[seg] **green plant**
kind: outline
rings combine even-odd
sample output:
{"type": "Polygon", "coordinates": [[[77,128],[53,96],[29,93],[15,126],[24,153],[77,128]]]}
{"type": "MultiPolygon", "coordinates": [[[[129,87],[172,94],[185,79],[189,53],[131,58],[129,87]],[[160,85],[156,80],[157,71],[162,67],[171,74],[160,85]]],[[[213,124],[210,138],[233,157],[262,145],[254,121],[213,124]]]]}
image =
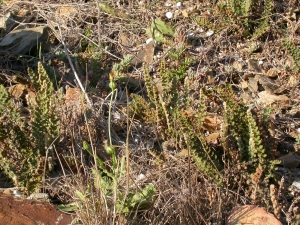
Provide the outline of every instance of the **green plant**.
{"type": "Polygon", "coordinates": [[[297,142],[294,144],[299,145],[300,143],[300,136],[298,136],[295,141],[297,142]]]}
{"type": "Polygon", "coordinates": [[[39,149],[40,153],[44,156],[46,155],[46,151],[53,142],[57,137],[59,133],[59,127],[58,125],[59,121],[55,113],[56,105],[56,101],[54,93],[53,83],[51,82],[47,73],[44,67],[40,61],[38,64],[38,69],[37,74],[29,68],[28,73],[32,81],[33,86],[37,91],[35,100],[35,104],[30,105],[32,112],[31,127],[32,125],[32,134],[34,138],[34,146],[39,149]]]}
{"type": "Polygon", "coordinates": [[[167,69],[163,60],[160,67],[159,79],[158,84],[155,84],[147,70],[144,71],[144,79],[149,101],[147,101],[140,96],[132,94],[131,111],[137,116],[158,129],[159,138],[164,143],[168,144],[172,143],[170,147],[177,149],[187,149],[194,162],[203,173],[209,177],[214,179],[217,183],[222,184],[224,176],[223,172],[224,162],[233,168],[237,168],[237,164],[245,165],[251,162],[247,167],[247,173],[248,178],[258,170],[264,173],[264,178],[272,177],[274,168],[277,162],[268,158],[270,154],[268,147],[262,140],[261,128],[265,127],[268,122],[266,118],[262,118],[259,126],[252,111],[237,101],[235,97],[235,94],[230,86],[217,88],[217,93],[224,103],[223,115],[224,117],[221,133],[220,143],[225,154],[222,155],[210,146],[206,141],[204,135],[203,123],[206,115],[206,99],[215,97],[216,92],[199,89],[199,98],[195,107],[195,100],[190,97],[190,87],[185,74],[187,63],[182,61],[178,64],[178,68],[184,67],[185,69],[167,69]]]}
{"type": "Polygon", "coordinates": [[[273,4],[272,0],[265,0],[264,3],[264,7],[262,15],[261,21],[258,26],[255,30],[253,34],[252,35],[252,39],[256,39],[260,37],[266,33],[270,28],[269,23],[270,19],[269,18],[272,12],[273,8],[273,4]]]}
{"type": "MultiPolygon", "coordinates": [[[[96,168],[92,170],[94,178],[94,187],[103,193],[105,197],[109,199],[109,206],[113,208],[113,211],[118,214],[122,213],[127,214],[133,210],[146,209],[152,201],[156,192],[154,185],[150,184],[146,185],[143,187],[127,187],[130,189],[124,190],[121,184],[125,177],[127,172],[126,165],[126,157],[122,155],[121,159],[118,159],[115,149],[115,147],[112,142],[111,133],[111,113],[114,96],[115,94],[116,84],[114,80],[114,75],[110,72],[109,79],[109,86],[111,90],[111,98],[109,106],[108,125],[109,141],[105,141],[104,145],[106,152],[111,158],[111,168],[112,169],[108,170],[101,159],[96,155],[92,152],[87,142],[83,142],[83,147],[89,154],[93,156],[95,160],[96,168]]],[[[82,197],[80,198],[85,201],[83,194],[77,190],[77,195],[82,197]]],[[[122,66],[118,67],[114,67],[121,71],[122,66]]],[[[131,59],[131,57],[127,57],[127,61],[131,59]]]]}
{"type": "MultiPolygon", "coordinates": [[[[150,204],[153,200],[156,190],[153,184],[148,184],[143,187],[139,187],[135,188],[132,187],[128,190],[124,190],[121,184],[121,181],[124,180],[126,173],[126,166],[125,155],[119,161],[115,152],[115,147],[106,143],[105,146],[106,152],[111,156],[112,166],[110,171],[106,168],[102,160],[98,157],[96,158],[97,166],[99,170],[93,169],[94,180],[94,184],[95,188],[103,192],[106,198],[110,199],[109,206],[111,207],[115,207],[117,213],[129,213],[133,210],[138,210],[148,208],[150,204]]],[[[85,141],[83,144],[83,148],[87,151],[92,155],[93,155],[88,144],[85,141]]]]}
{"type": "Polygon", "coordinates": [[[132,94],[131,111],[135,113],[137,117],[141,117],[143,120],[159,129],[159,137],[163,142],[168,144],[173,143],[171,147],[188,149],[192,157],[201,171],[202,171],[208,176],[214,179],[219,183],[222,181],[220,171],[222,167],[222,162],[218,159],[218,155],[213,149],[209,148],[205,141],[202,125],[203,124],[206,112],[206,107],[205,103],[206,99],[205,95],[202,93],[196,110],[191,110],[192,105],[192,101],[189,97],[189,88],[186,83],[183,92],[178,90],[186,76],[186,66],[188,63],[189,59],[187,59],[178,66],[178,67],[183,69],[173,70],[167,69],[163,60],[161,64],[159,76],[161,89],[160,91],[154,83],[147,70],[144,71],[144,80],[148,95],[149,102],[146,101],[140,96],[132,94]],[[188,116],[190,111],[192,112],[192,116],[188,116]]]}
{"type": "Polygon", "coordinates": [[[36,74],[31,70],[28,71],[32,80],[33,87],[37,90],[36,94],[35,101],[29,102],[30,114],[30,120],[26,120],[21,117],[22,105],[15,104],[4,87],[0,85],[1,94],[0,99],[0,143],[1,147],[0,158],[0,166],[4,171],[14,182],[16,186],[25,187],[28,194],[34,192],[39,186],[40,182],[46,171],[50,169],[48,165],[51,160],[51,147],[58,135],[59,131],[58,120],[55,114],[55,100],[53,92],[53,86],[42,64],[38,62],[38,73],[36,74]]]}
{"type": "Polygon", "coordinates": [[[130,66],[132,61],[133,57],[132,55],[126,55],[123,60],[120,61],[122,62],[114,64],[113,69],[115,71],[118,73],[122,72],[126,72],[130,66]]]}
{"type": "Polygon", "coordinates": [[[283,47],[285,47],[290,55],[293,57],[295,63],[295,67],[293,69],[295,72],[299,70],[300,64],[300,51],[296,45],[294,44],[290,38],[286,38],[282,43],[283,47]]]}
{"type": "Polygon", "coordinates": [[[168,42],[167,36],[168,37],[173,37],[175,33],[172,27],[166,24],[166,23],[159,19],[155,19],[154,21],[153,19],[151,26],[146,30],[146,34],[150,37],[159,42],[164,43],[168,42]]]}
{"type": "Polygon", "coordinates": [[[222,3],[218,4],[219,11],[223,16],[228,23],[234,24],[239,31],[245,37],[251,37],[252,39],[256,39],[260,37],[266,33],[269,29],[269,24],[270,16],[272,12],[273,8],[273,4],[272,0],[264,0],[263,4],[258,2],[254,0],[245,0],[247,1],[239,0],[226,0],[226,4],[222,3]],[[261,11],[262,7],[263,9],[262,13],[261,11]]]}
{"type": "Polygon", "coordinates": [[[129,16],[121,11],[121,10],[116,9],[111,7],[107,4],[103,3],[99,3],[99,5],[100,9],[101,9],[106,13],[112,16],[119,17],[119,18],[128,19],[129,16]]]}
{"type": "Polygon", "coordinates": [[[217,88],[221,98],[224,102],[224,120],[222,126],[220,141],[224,151],[224,158],[225,164],[229,166],[234,174],[239,177],[238,184],[236,179],[230,179],[230,186],[243,185],[245,195],[251,198],[253,204],[267,204],[261,200],[268,194],[268,188],[271,182],[274,181],[274,172],[279,161],[272,159],[271,148],[272,138],[268,131],[270,120],[266,118],[266,113],[259,110],[248,108],[241,104],[235,99],[235,95],[231,87],[228,86],[224,88],[217,88]]]}
{"type": "Polygon", "coordinates": [[[172,51],[169,51],[168,54],[171,58],[175,60],[180,60],[178,59],[182,58],[183,53],[185,52],[186,48],[182,47],[183,48],[176,49],[172,51]]]}
{"type": "Polygon", "coordinates": [[[261,129],[264,133],[263,129],[267,130],[269,121],[262,115],[258,125],[251,109],[249,109],[239,103],[235,99],[235,95],[232,89],[228,86],[225,88],[218,88],[219,95],[224,101],[224,124],[222,130],[221,137],[224,149],[231,157],[229,157],[232,163],[240,162],[241,163],[252,162],[253,169],[248,168],[250,174],[260,166],[268,170],[264,172],[266,177],[272,176],[272,171],[274,168],[273,164],[279,163],[275,160],[265,160],[271,155],[267,145],[263,145],[261,129]],[[232,158],[232,155],[233,155],[237,158],[232,158]],[[235,151],[235,154],[232,153],[235,151]]]}

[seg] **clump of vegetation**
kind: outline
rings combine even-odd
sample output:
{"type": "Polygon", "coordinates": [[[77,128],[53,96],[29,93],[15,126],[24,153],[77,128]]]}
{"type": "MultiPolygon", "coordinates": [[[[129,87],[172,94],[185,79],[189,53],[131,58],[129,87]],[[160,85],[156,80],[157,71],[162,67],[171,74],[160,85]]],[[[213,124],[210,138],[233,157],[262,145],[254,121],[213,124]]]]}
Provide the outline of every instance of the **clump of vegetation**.
{"type": "Polygon", "coordinates": [[[269,29],[269,24],[270,18],[273,8],[273,2],[270,0],[265,0],[263,4],[253,0],[241,1],[243,0],[227,0],[226,3],[222,3],[218,4],[218,8],[220,13],[225,17],[226,21],[235,26],[240,33],[244,35],[244,37],[251,37],[252,39],[256,39],[260,37],[266,33],[269,29]]]}
{"type": "MultiPolygon", "coordinates": [[[[0,94],[0,167],[6,175],[14,181],[14,185],[25,187],[28,195],[39,188],[41,181],[46,182],[47,175],[54,163],[64,185],[55,188],[54,196],[64,203],[73,203],[68,206],[61,205],[60,210],[75,211],[82,224],[224,224],[233,207],[238,204],[251,204],[263,206],[279,218],[296,218],[295,202],[287,213],[287,205],[291,203],[292,196],[278,180],[284,173],[280,171],[275,172],[279,162],[276,158],[280,154],[275,142],[287,138],[282,134],[273,137],[278,129],[284,134],[284,128],[275,129],[276,116],[286,113],[293,107],[297,113],[291,112],[294,128],[298,128],[298,109],[294,100],[282,107],[276,100],[277,108],[267,102],[263,109],[255,98],[263,90],[277,99],[296,91],[298,83],[288,77],[285,70],[279,71],[284,63],[274,57],[283,46],[295,61],[294,72],[299,70],[300,55],[296,41],[283,37],[284,41],[279,43],[280,37],[286,31],[286,23],[279,19],[281,13],[294,14],[283,9],[289,4],[282,2],[279,7],[270,0],[226,0],[222,1],[204,1],[197,3],[190,1],[169,7],[164,1],[123,1],[102,3],[91,1],[82,4],[95,4],[88,15],[82,7],[74,8],[75,16],[68,14],[54,22],[55,43],[62,42],[66,51],[47,49],[52,53],[43,55],[41,48],[39,57],[45,64],[39,62],[37,71],[28,68],[29,84],[36,94],[35,98],[26,100],[24,105],[12,98],[6,88],[12,80],[0,74],[0,94]],[[82,82],[90,101],[88,106],[79,97],[76,86],[82,82]],[[285,86],[274,91],[266,89],[262,78],[268,75],[267,82],[285,86]],[[68,98],[63,103],[62,91],[67,85],[72,89],[67,89],[68,98]],[[144,44],[148,38],[154,39],[155,45],[144,44]],[[269,27],[279,27],[285,30],[278,33],[269,27]],[[258,61],[258,70],[247,60],[258,61]],[[166,11],[172,12],[174,17],[166,18],[166,11]],[[143,64],[142,69],[136,66],[135,60],[143,64]],[[79,78],[75,81],[72,74],[76,72],[79,78]],[[77,104],[79,113],[70,105],[77,104]],[[73,38],[77,31],[81,33],[78,38],[73,38]],[[24,117],[24,107],[30,112],[24,117]],[[259,45],[259,39],[265,41],[264,45],[259,45]]],[[[36,57],[29,60],[22,60],[22,66],[35,65],[36,57]]],[[[299,136],[297,132],[292,140],[293,144],[299,144],[299,136]]],[[[6,57],[2,51],[1,58],[6,57]]]]}
{"type": "Polygon", "coordinates": [[[205,139],[203,124],[207,111],[206,98],[217,93],[211,93],[205,94],[206,90],[199,90],[200,97],[197,101],[197,106],[193,106],[194,99],[189,95],[189,89],[186,82],[181,90],[180,88],[182,79],[186,76],[184,70],[178,70],[175,75],[172,70],[167,69],[162,61],[160,69],[159,81],[160,91],[151,78],[146,69],[144,75],[149,101],[137,95],[132,95],[133,99],[131,106],[131,111],[137,116],[153,126],[159,127],[159,131],[161,142],[172,143],[172,147],[176,149],[188,149],[191,155],[199,169],[210,178],[214,179],[217,183],[222,184],[224,176],[224,162],[234,168],[239,163],[243,165],[252,161],[252,169],[248,168],[245,172],[249,174],[244,177],[250,177],[255,172],[258,167],[265,169],[264,173],[266,177],[272,177],[274,166],[278,162],[266,159],[270,153],[267,152],[261,141],[261,134],[250,110],[238,103],[235,99],[235,95],[230,87],[217,89],[220,97],[224,102],[224,123],[222,128],[221,143],[224,152],[218,152],[209,146],[205,139]]]}
{"type": "Polygon", "coordinates": [[[29,100],[30,114],[29,121],[21,116],[22,106],[21,102],[16,102],[12,99],[4,86],[0,85],[2,95],[0,100],[1,120],[0,136],[1,148],[0,161],[1,167],[4,171],[14,182],[16,186],[25,187],[28,194],[37,190],[43,177],[45,176],[46,171],[49,171],[49,167],[52,163],[52,157],[53,151],[52,147],[59,134],[59,122],[55,113],[56,105],[53,86],[42,64],[39,62],[37,74],[29,68],[29,73],[32,80],[32,86],[37,90],[34,102],[29,100]]]}
{"type": "Polygon", "coordinates": [[[295,64],[295,67],[293,68],[292,69],[297,72],[299,70],[300,64],[300,52],[299,50],[292,41],[288,38],[286,38],[283,42],[283,47],[285,47],[290,55],[291,55],[294,60],[295,64]]]}

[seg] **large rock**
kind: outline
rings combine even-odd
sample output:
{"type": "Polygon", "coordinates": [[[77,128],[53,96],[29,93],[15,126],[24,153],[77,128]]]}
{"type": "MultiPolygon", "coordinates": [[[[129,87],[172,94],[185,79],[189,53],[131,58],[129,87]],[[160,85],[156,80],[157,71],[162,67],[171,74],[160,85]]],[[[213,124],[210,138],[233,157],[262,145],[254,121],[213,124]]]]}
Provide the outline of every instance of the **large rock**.
{"type": "Polygon", "coordinates": [[[0,50],[5,50],[11,52],[15,54],[24,54],[28,53],[31,49],[36,48],[37,44],[40,42],[46,41],[48,37],[47,27],[45,26],[38,26],[36,27],[29,28],[19,27],[19,28],[12,31],[2,38],[0,42],[0,50]]]}
{"type": "Polygon", "coordinates": [[[260,225],[283,225],[280,221],[275,218],[275,216],[269,213],[263,208],[252,205],[247,205],[243,206],[239,206],[234,209],[228,219],[227,224],[228,225],[239,225],[243,224],[260,225]]]}

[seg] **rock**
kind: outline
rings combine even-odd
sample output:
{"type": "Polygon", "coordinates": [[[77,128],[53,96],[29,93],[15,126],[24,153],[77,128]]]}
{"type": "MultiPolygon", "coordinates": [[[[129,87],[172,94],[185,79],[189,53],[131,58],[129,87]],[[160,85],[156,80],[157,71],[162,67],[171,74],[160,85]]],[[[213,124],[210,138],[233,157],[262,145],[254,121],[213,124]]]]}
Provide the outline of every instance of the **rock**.
{"type": "Polygon", "coordinates": [[[280,221],[275,218],[275,216],[269,213],[263,208],[252,205],[246,205],[244,206],[239,206],[234,209],[233,210],[230,215],[227,222],[228,225],[238,225],[242,224],[261,225],[283,225],[280,221]]]}
{"type": "Polygon", "coordinates": [[[291,189],[299,193],[300,191],[300,179],[297,177],[296,177],[291,186],[291,189]]]}
{"type": "Polygon", "coordinates": [[[0,194],[1,201],[0,224],[8,224],[13,225],[20,224],[24,225],[47,224],[51,224],[61,225],[72,224],[72,216],[66,213],[59,211],[56,206],[48,203],[31,200],[23,200],[22,198],[18,198],[8,195],[0,194]]]}
{"type": "Polygon", "coordinates": [[[138,54],[135,56],[134,57],[131,64],[134,66],[138,67],[142,65],[143,62],[151,64],[153,62],[153,58],[155,49],[155,45],[154,41],[151,41],[151,42],[145,45],[144,49],[140,50],[138,54]]]}
{"type": "Polygon", "coordinates": [[[281,164],[286,168],[295,168],[299,166],[300,164],[300,156],[295,153],[290,152],[289,154],[288,152],[288,154],[281,157],[278,159],[282,162],[279,164],[281,164]]]}
{"type": "Polygon", "coordinates": [[[248,88],[249,88],[251,92],[256,93],[258,90],[258,83],[256,79],[252,77],[248,79],[250,80],[249,81],[248,88]]]}
{"type": "Polygon", "coordinates": [[[79,88],[68,88],[66,91],[65,99],[65,103],[68,109],[75,111],[80,111],[80,110],[82,103],[82,93],[79,88]]]}
{"type": "Polygon", "coordinates": [[[243,72],[243,66],[244,66],[242,62],[236,61],[234,61],[232,65],[233,68],[237,70],[235,71],[242,72],[243,72]]]}
{"type": "Polygon", "coordinates": [[[274,78],[278,77],[278,74],[280,74],[280,71],[279,70],[275,68],[272,68],[268,70],[265,74],[267,77],[274,78]]]}
{"type": "Polygon", "coordinates": [[[260,83],[264,90],[269,91],[273,93],[275,93],[273,92],[281,86],[275,82],[277,81],[272,80],[272,79],[264,75],[256,74],[255,77],[256,80],[260,83]]]}
{"type": "Polygon", "coordinates": [[[281,108],[286,108],[290,103],[290,99],[285,95],[275,95],[268,91],[263,91],[259,93],[258,94],[259,97],[258,102],[260,103],[267,106],[268,105],[270,105],[274,103],[278,104],[280,107],[281,108]]]}
{"type": "Polygon", "coordinates": [[[6,50],[11,52],[15,54],[24,54],[28,53],[31,49],[35,48],[39,42],[42,42],[47,40],[48,36],[47,27],[45,26],[37,26],[39,27],[27,28],[21,27],[12,31],[2,38],[0,42],[0,50],[6,50]]]}
{"type": "Polygon", "coordinates": [[[248,62],[248,66],[249,70],[255,71],[257,73],[262,73],[262,70],[258,65],[257,61],[253,59],[249,59],[248,62]]]}
{"type": "Polygon", "coordinates": [[[8,32],[17,24],[13,18],[12,14],[10,12],[0,17],[0,30],[5,30],[3,31],[8,32]]]}

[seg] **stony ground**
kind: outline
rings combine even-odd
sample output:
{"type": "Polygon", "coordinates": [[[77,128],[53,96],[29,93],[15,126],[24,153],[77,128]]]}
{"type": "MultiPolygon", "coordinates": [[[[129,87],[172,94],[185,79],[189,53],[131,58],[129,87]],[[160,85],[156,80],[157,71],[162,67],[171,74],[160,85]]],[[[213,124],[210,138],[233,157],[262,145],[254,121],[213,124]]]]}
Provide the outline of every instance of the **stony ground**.
{"type": "MultiPolygon", "coordinates": [[[[158,156],[148,149],[162,148],[157,136],[157,130],[138,118],[132,122],[131,131],[128,136],[127,103],[131,93],[147,96],[144,85],[144,69],[146,65],[153,79],[153,84],[162,92],[159,78],[162,60],[166,63],[166,68],[180,70],[176,55],[193,61],[185,70],[184,82],[189,84],[193,104],[190,110],[186,110],[187,116],[192,117],[195,113],[194,107],[200,94],[199,89],[211,90],[231,84],[237,99],[246,106],[267,114],[271,122],[266,134],[262,133],[262,139],[266,141],[272,152],[272,158],[281,160],[276,172],[278,182],[276,188],[285,194],[277,193],[279,204],[284,213],[277,211],[277,218],[286,224],[291,217],[294,225],[299,223],[299,213],[300,169],[300,108],[299,63],[296,59],[300,56],[289,51],[290,45],[285,43],[288,37],[298,49],[300,6],[296,1],[272,1],[272,14],[268,15],[268,30],[258,37],[255,36],[258,25],[251,24],[252,28],[247,35],[241,20],[245,18],[239,16],[234,23],[229,23],[231,13],[219,7],[222,2],[197,1],[111,1],[103,3],[99,1],[5,1],[1,4],[0,75],[0,83],[4,84],[13,98],[27,106],[34,98],[36,90],[19,77],[27,77],[27,67],[35,68],[38,61],[42,61],[51,68],[52,78],[57,85],[57,96],[62,90],[63,102],[59,110],[62,129],[62,134],[57,147],[58,154],[65,160],[56,163],[65,169],[56,169],[43,185],[52,200],[61,203],[71,203],[79,200],[72,193],[82,188],[87,182],[89,164],[85,167],[71,161],[73,156],[83,164],[82,156],[76,152],[82,144],[83,140],[93,140],[97,153],[104,162],[111,157],[105,153],[104,137],[107,133],[107,125],[100,117],[107,118],[110,93],[108,86],[110,81],[109,75],[114,65],[130,54],[133,58],[117,79],[118,91],[115,102],[112,136],[115,144],[120,146],[120,153],[125,152],[126,139],[130,139],[130,148],[136,151],[132,162],[135,171],[132,175],[137,183],[141,175],[147,177],[145,183],[155,183],[160,194],[156,203],[157,211],[141,212],[148,224],[169,224],[166,215],[177,213],[185,218],[198,218],[193,221],[186,219],[179,222],[171,216],[178,224],[207,223],[224,224],[231,210],[237,204],[257,204],[270,201],[271,196],[266,196],[267,201],[256,199],[252,196],[241,196],[238,188],[226,195],[207,178],[201,174],[184,158],[187,154],[186,148],[170,155],[158,156]],[[82,83],[95,110],[100,116],[87,125],[82,117],[83,108],[89,104],[82,99],[78,81],[82,83]],[[173,29],[166,31],[167,35],[155,35],[153,29],[153,20],[158,18],[173,29]],[[185,199],[190,186],[194,186],[193,196],[201,196],[195,199],[191,198],[189,205],[185,199]],[[188,215],[193,210],[197,211],[197,206],[201,212],[198,216],[188,215]],[[71,56],[74,68],[71,66],[65,51],[71,56]],[[209,210],[203,210],[204,205],[209,205],[209,210]],[[78,73],[78,80],[74,76],[74,70],[78,73]],[[79,175],[71,178],[75,170],[79,175]],[[196,206],[200,200],[206,203],[196,206]],[[177,184],[170,183],[175,180],[179,180],[177,184]],[[217,206],[224,204],[224,209],[217,206]],[[199,185],[201,179],[203,186],[199,185]]],[[[20,200],[14,200],[10,197],[1,196],[1,205],[0,224],[7,223],[7,207],[16,211],[16,219],[21,216],[24,220],[9,224],[70,224],[70,216],[56,212],[52,206],[30,201],[22,201],[23,208],[18,208],[20,200]],[[36,204],[44,213],[30,214],[36,204]],[[37,217],[45,214],[54,221],[37,217]],[[61,214],[64,218],[58,223],[54,223],[61,214]]],[[[208,113],[204,121],[205,141],[218,148],[223,116],[218,113],[221,106],[219,96],[215,96],[209,100],[208,113]]],[[[83,221],[99,221],[83,215],[92,214],[88,206],[83,207],[72,215],[76,215],[83,221]]],[[[249,19],[264,20],[256,14],[262,14],[263,2],[256,6],[261,9],[250,15],[249,19]]],[[[276,214],[274,207],[269,203],[269,211],[276,214]]],[[[123,217],[113,223],[125,224],[123,217]]],[[[23,113],[25,117],[29,114],[25,106],[23,113]]],[[[169,143],[163,142],[167,147],[172,148],[169,143]]],[[[139,224],[138,219],[131,224],[139,224]]],[[[3,185],[8,183],[5,177],[3,185]]]]}

